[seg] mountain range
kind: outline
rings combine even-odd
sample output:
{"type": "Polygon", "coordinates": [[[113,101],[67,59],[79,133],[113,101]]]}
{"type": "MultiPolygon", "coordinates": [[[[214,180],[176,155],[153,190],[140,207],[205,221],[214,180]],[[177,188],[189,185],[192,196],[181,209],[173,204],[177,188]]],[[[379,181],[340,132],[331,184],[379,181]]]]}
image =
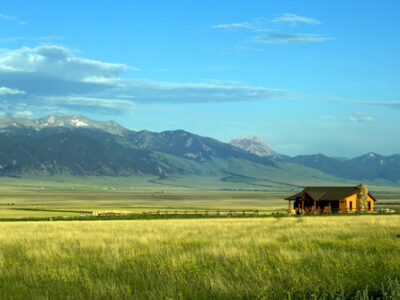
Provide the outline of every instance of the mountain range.
{"type": "Polygon", "coordinates": [[[291,157],[279,154],[271,149],[266,143],[257,137],[246,136],[231,141],[230,144],[259,156],[282,160],[315,169],[320,171],[337,177],[358,180],[370,180],[381,179],[396,182],[400,180],[400,154],[385,156],[371,152],[361,156],[350,159],[339,157],[329,157],[322,154],[308,155],[302,155],[291,157]]]}
{"type": "Polygon", "coordinates": [[[265,179],[270,181],[289,182],[309,180],[333,181],[360,180],[382,180],[398,184],[400,180],[400,155],[384,156],[373,153],[351,159],[338,159],[325,156],[321,154],[290,157],[275,152],[263,141],[255,137],[244,137],[225,143],[208,137],[204,137],[181,130],[166,131],[159,133],[144,130],[140,131],[129,130],[112,121],[103,122],[91,120],[83,116],[59,116],[53,115],[37,119],[17,118],[5,115],[0,118],[0,176],[48,175],[65,174],[79,176],[83,175],[110,176],[153,175],[162,177],[187,175],[208,176],[218,176],[222,178],[265,179]]]}

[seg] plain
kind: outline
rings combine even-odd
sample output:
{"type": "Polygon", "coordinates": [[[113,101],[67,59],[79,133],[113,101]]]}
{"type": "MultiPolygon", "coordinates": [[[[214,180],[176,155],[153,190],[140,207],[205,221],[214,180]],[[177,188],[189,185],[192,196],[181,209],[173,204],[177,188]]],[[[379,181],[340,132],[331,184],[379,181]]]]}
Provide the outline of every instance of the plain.
{"type": "MultiPolygon", "coordinates": [[[[3,299],[264,299],[354,298],[379,297],[386,299],[398,299],[400,295],[400,219],[398,215],[284,216],[287,203],[284,198],[298,188],[262,183],[227,183],[218,189],[220,183],[212,179],[168,179],[166,184],[155,183],[153,178],[100,178],[73,179],[52,178],[54,180],[2,178],[0,190],[0,261],[0,294],[3,299]],[[260,217],[207,219],[131,220],[66,221],[8,222],[4,218],[55,217],[73,217],[96,210],[116,210],[141,214],[145,211],[186,211],[259,210],[260,217]],[[197,186],[186,186],[189,181],[197,186]]],[[[399,202],[398,187],[372,187],[382,206],[398,209],[399,202]]]]}
{"type": "Polygon", "coordinates": [[[304,217],[249,219],[114,221],[82,222],[34,222],[0,223],[0,293],[4,299],[180,299],[213,299],[280,298],[337,297],[350,298],[366,292],[373,297],[382,296],[385,292],[396,293],[400,291],[392,288],[400,273],[400,216],[304,217]]]}

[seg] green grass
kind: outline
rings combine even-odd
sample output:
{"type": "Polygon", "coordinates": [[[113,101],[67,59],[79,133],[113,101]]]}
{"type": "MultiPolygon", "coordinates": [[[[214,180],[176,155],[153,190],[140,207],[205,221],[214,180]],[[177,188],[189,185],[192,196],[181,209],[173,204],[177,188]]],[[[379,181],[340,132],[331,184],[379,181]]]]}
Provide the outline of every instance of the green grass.
{"type": "Polygon", "coordinates": [[[34,222],[0,223],[0,294],[2,299],[209,299],[285,299],[290,295],[300,299],[339,295],[350,298],[367,291],[370,297],[382,296],[385,289],[396,292],[396,285],[400,272],[400,215],[390,216],[307,217],[247,219],[152,220],[87,222],[34,222]]]}

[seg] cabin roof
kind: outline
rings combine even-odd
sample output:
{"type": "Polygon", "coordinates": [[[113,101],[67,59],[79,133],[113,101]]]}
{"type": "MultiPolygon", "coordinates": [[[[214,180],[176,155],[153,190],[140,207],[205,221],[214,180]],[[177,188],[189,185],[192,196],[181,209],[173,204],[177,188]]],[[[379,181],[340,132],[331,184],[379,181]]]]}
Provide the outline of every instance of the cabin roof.
{"type": "MultiPolygon", "coordinates": [[[[316,201],[338,201],[342,199],[352,195],[358,192],[359,190],[358,186],[352,187],[344,187],[342,186],[338,187],[334,187],[306,187],[302,191],[285,199],[288,200],[295,200],[302,196],[306,194],[312,199],[316,201]]],[[[369,193],[367,194],[375,201],[377,200],[369,193]]]]}

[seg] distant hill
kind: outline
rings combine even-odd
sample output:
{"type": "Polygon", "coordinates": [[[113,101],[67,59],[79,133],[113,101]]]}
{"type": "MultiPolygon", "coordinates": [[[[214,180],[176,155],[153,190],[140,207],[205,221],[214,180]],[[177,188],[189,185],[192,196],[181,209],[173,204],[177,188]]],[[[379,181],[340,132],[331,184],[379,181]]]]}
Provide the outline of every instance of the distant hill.
{"type": "Polygon", "coordinates": [[[193,175],[200,176],[217,176],[225,180],[254,182],[263,179],[275,184],[285,183],[297,184],[303,182],[348,182],[348,180],[384,180],[399,183],[400,175],[400,155],[384,156],[373,153],[347,160],[331,158],[321,154],[290,157],[281,155],[270,149],[266,143],[255,137],[245,137],[234,140],[229,144],[208,137],[204,137],[181,130],[166,131],[159,133],[147,131],[132,131],[112,121],[103,122],[91,120],[83,116],[60,116],[53,115],[38,119],[29,119],[4,116],[0,118],[0,176],[48,175],[67,174],[79,176],[83,175],[110,176],[153,175],[164,177],[193,175]]]}
{"type": "Polygon", "coordinates": [[[339,157],[329,157],[323,154],[305,155],[301,155],[293,157],[282,155],[274,151],[263,141],[259,137],[245,136],[231,141],[230,144],[234,146],[242,149],[261,157],[267,157],[275,161],[280,160],[280,161],[289,162],[311,168],[336,177],[355,180],[387,180],[393,182],[400,182],[400,154],[385,156],[374,153],[369,153],[362,156],[350,159],[339,157]]]}
{"type": "Polygon", "coordinates": [[[348,164],[354,167],[357,166],[361,167],[363,172],[370,178],[374,178],[378,177],[392,181],[400,181],[400,154],[385,156],[370,152],[370,153],[349,160],[348,164]]]}
{"type": "Polygon", "coordinates": [[[348,160],[346,161],[340,160],[326,156],[322,154],[317,154],[313,155],[301,155],[288,159],[288,161],[305,166],[339,177],[345,178],[358,179],[371,179],[374,177],[367,176],[359,165],[350,165],[348,160]]]}
{"type": "Polygon", "coordinates": [[[371,152],[362,156],[346,160],[342,159],[337,159],[328,157],[321,154],[313,155],[304,155],[298,156],[288,159],[288,161],[310,167],[331,175],[344,178],[362,180],[378,180],[376,179],[388,180],[394,182],[400,181],[400,155],[398,154],[389,156],[385,156],[374,153],[371,152]]]}

